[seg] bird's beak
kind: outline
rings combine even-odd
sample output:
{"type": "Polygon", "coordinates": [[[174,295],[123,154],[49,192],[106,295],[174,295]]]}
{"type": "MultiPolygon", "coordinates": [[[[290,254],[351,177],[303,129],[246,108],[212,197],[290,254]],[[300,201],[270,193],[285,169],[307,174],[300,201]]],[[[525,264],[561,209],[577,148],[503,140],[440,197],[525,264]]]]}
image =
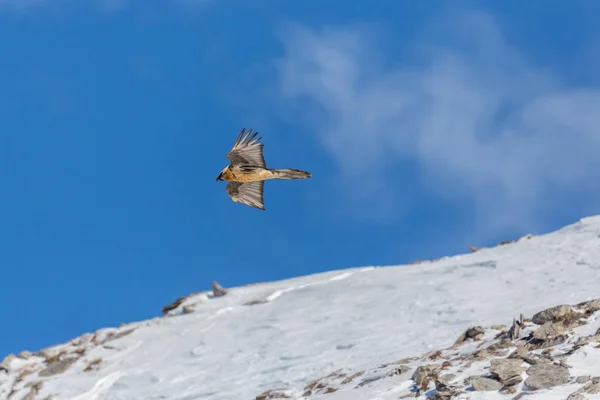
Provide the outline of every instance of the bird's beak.
{"type": "Polygon", "coordinates": [[[222,180],[222,173],[221,173],[217,176],[216,180],[217,182],[222,180]]]}

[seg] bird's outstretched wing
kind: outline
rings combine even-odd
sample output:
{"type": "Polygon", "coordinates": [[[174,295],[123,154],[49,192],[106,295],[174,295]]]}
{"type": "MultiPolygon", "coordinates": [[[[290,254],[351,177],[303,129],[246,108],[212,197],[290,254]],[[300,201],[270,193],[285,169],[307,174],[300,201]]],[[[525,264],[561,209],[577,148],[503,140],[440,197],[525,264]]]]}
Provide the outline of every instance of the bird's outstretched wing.
{"type": "Polygon", "coordinates": [[[238,137],[234,145],[227,156],[233,166],[244,166],[266,168],[266,165],[263,154],[263,144],[258,142],[260,141],[261,137],[254,139],[259,132],[252,133],[252,129],[251,127],[245,135],[245,128],[243,128],[238,137]]]}
{"type": "Polygon", "coordinates": [[[226,191],[233,201],[247,205],[258,209],[265,210],[264,203],[264,181],[244,182],[246,183],[231,181],[226,185],[226,191]]]}

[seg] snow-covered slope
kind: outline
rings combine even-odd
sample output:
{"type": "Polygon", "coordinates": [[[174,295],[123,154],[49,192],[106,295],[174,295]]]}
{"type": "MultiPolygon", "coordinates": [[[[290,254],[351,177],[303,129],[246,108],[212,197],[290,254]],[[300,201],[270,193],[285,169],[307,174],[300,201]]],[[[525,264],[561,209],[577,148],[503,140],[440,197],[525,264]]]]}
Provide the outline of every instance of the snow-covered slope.
{"type": "MultiPolygon", "coordinates": [[[[514,243],[430,262],[404,266],[357,268],[229,289],[227,295],[216,297],[210,291],[192,295],[179,302],[165,316],[83,335],[66,344],[36,352],[7,357],[0,368],[0,399],[105,400],[195,399],[228,400],[252,399],[271,388],[290,388],[284,395],[300,398],[313,381],[343,368],[347,378],[352,372],[374,371],[378,366],[448,347],[469,327],[508,324],[521,313],[528,316],[551,306],[576,303],[600,297],[600,217],[591,217],[547,235],[522,239],[514,243]]],[[[399,398],[398,390],[409,390],[415,367],[407,362],[410,372],[355,389],[341,389],[323,396],[334,400],[399,398]]],[[[462,398],[484,399],[508,398],[497,392],[468,392],[462,398]]],[[[589,358],[579,351],[577,367],[583,375],[589,358]]],[[[589,335],[596,317],[585,315],[591,322],[582,328],[589,335]]],[[[501,331],[485,330],[486,341],[501,331]]],[[[467,341],[464,346],[476,346],[476,342],[467,341]]],[[[596,366],[596,375],[600,375],[600,367],[596,366]]]]}

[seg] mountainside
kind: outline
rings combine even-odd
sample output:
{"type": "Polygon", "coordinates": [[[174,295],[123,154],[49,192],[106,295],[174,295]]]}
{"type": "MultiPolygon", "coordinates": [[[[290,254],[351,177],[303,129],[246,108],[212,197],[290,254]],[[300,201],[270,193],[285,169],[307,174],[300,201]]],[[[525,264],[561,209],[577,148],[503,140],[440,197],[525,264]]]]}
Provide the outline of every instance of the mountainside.
{"type": "Polygon", "coordinates": [[[578,400],[600,398],[600,311],[600,301],[583,302],[600,298],[600,217],[591,217],[547,235],[523,238],[516,242],[467,254],[404,266],[356,268],[279,281],[197,293],[181,299],[164,309],[165,316],[81,335],[70,342],[33,353],[27,352],[6,357],[0,366],[0,400],[68,399],[73,400],[110,400],[193,399],[230,400],[309,397],[336,400],[396,399],[406,397],[449,399],[508,399],[517,398],[578,400]],[[572,304],[538,314],[547,308],[567,304],[572,304]]]}

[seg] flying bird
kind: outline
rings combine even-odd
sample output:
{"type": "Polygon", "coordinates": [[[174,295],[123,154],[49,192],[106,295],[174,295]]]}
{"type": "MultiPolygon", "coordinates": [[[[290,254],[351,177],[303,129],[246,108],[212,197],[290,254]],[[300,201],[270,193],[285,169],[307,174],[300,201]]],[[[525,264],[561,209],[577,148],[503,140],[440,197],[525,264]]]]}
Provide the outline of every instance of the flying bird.
{"type": "Polygon", "coordinates": [[[267,168],[263,153],[263,143],[258,143],[262,138],[255,138],[259,132],[252,133],[252,127],[245,133],[247,129],[243,128],[232,148],[227,155],[231,163],[222,170],[215,181],[228,181],[226,188],[227,193],[233,201],[265,211],[264,200],[264,185],[266,180],[273,179],[281,179],[285,180],[311,178],[312,174],[302,170],[289,168],[285,169],[275,169],[267,168]]]}

